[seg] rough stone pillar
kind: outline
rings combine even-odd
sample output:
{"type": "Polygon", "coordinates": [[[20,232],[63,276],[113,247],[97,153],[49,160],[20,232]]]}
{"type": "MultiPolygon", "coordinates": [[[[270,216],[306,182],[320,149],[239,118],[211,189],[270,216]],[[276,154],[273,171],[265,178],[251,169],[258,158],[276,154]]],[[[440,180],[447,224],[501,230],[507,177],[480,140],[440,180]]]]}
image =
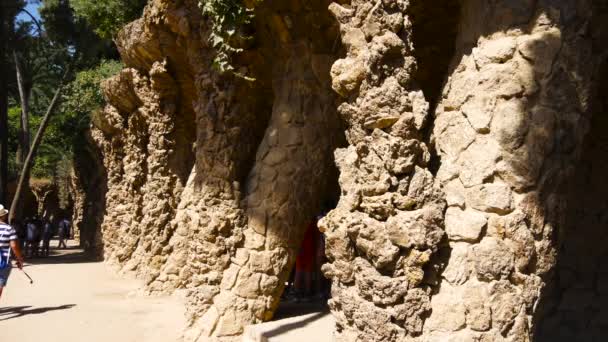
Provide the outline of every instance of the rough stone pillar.
{"type": "Polygon", "coordinates": [[[80,246],[91,256],[97,259],[103,258],[103,241],[100,227],[105,211],[105,197],[107,189],[106,172],[103,162],[103,157],[93,141],[89,130],[85,135],[86,143],[82,146],[77,147],[74,160],[74,168],[70,178],[71,185],[70,189],[73,202],[73,206],[74,210],[72,218],[72,223],[74,230],[79,232],[79,238],[80,246]]]}
{"type": "Polygon", "coordinates": [[[574,175],[570,166],[580,158],[583,139],[589,128],[590,102],[594,87],[593,73],[598,71],[600,56],[592,52],[593,38],[580,34],[584,27],[591,24],[592,10],[590,1],[502,1],[492,2],[472,0],[463,2],[463,10],[455,60],[436,113],[434,132],[441,165],[438,175],[449,206],[445,215],[445,228],[449,243],[449,255],[436,292],[431,301],[432,313],[425,323],[425,337],[439,341],[451,340],[526,341],[531,339],[540,296],[556,263],[555,239],[564,224],[564,212],[568,204],[562,194],[563,183],[574,175]]]}
{"type": "Polygon", "coordinates": [[[427,124],[429,106],[421,90],[417,88],[412,79],[417,66],[412,51],[410,22],[404,15],[408,6],[408,1],[383,1],[371,2],[354,0],[348,8],[333,3],[329,8],[340,24],[342,40],[347,49],[347,57],[336,62],[332,67],[333,88],[346,99],[338,108],[348,127],[346,136],[350,147],[336,151],[336,161],[340,171],[341,198],[336,209],[320,222],[327,238],[326,252],[330,263],[324,266],[324,273],[332,279],[332,298],[329,303],[336,320],[336,336],[339,341],[401,341],[422,334],[424,320],[430,309],[431,288],[423,284],[424,270],[436,253],[444,235],[443,224],[444,199],[429,168],[430,153],[424,140],[424,130],[427,124]]]}
{"type": "Polygon", "coordinates": [[[594,76],[604,55],[595,46],[601,35],[592,14],[602,8],[592,1],[490,1],[464,0],[456,54],[435,114],[433,134],[440,166],[435,183],[426,168],[425,154],[401,148],[411,141],[424,147],[422,132],[426,110],[425,103],[410,80],[415,71],[407,16],[407,1],[352,2],[350,8],[335,4],[330,8],[341,25],[343,43],[349,48],[347,58],[337,61],[332,70],[334,89],[348,99],[339,109],[349,126],[348,136],[350,147],[336,153],[343,195],[337,208],[324,221],[328,240],[327,251],[331,263],[325,267],[334,284],[330,305],[337,320],[337,338],[346,341],[392,341],[411,340],[434,341],[526,341],[532,337],[540,295],[556,263],[555,239],[562,224],[566,205],[562,192],[564,181],[575,175],[570,164],[578,160],[588,128],[594,76]],[[393,168],[398,161],[409,161],[408,168],[393,168]],[[398,207],[403,194],[412,204],[398,207]],[[449,208],[443,214],[441,202],[445,199],[449,208]],[[418,254],[417,263],[403,262],[418,254]],[[445,227],[446,243],[440,243],[445,227]],[[442,187],[444,197],[433,185],[442,187]],[[433,214],[415,216],[420,211],[433,214]]]}
{"type": "Polygon", "coordinates": [[[97,120],[97,128],[92,135],[102,150],[109,185],[106,200],[106,214],[101,229],[105,242],[104,255],[107,260],[129,270],[137,270],[147,282],[158,273],[162,264],[160,259],[166,240],[173,232],[167,229],[176,205],[175,201],[183,188],[176,162],[172,161],[175,152],[166,152],[177,146],[173,151],[179,150],[178,135],[184,132],[178,132],[175,117],[178,113],[176,105],[177,99],[174,80],[168,72],[166,63],[155,62],[147,76],[132,69],[127,69],[105,83],[106,95],[110,103],[97,120]],[[124,89],[128,89],[132,95],[131,102],[125,100],[124,89]]]}
{"type": "Polygon", "coordinates": [[[343,341],[528,341],[535,330],[540,340],[564,325],[564,336],[578,336],[575,327],[592,326],[595,336],[602,336],[600,316],[595,313],[603,299],[604,269],[587,264],[591,257],[601,258],[603,249],[594,245],[586,255],[583,236],[571,237],[579,232],[593,232],[601,242],[604,206],[591,199],[602,198],[599,173],[605,168],[592,157],[602,151],[601,120],[594,121],[606,105],[595,106],[606,53],[606,5],[600,0],[460,0],[459,29],[452,65],[444,76],[446,55],[435,59],[435,48],[452,44],[436,27],[445,23],[429,7],[445,5],[447,1],[409,0],[339,1],[329,7],[338,24],[346,55],[329,69],[330,55],[339,55],[334,23],[324,15],[325,1],[265,1],[255,11],[256,46],[238,57],[239,68],[260,78],[250,83],[212,71],[213,50],[206,42],[208,30],[195,0],[151,0],[141,20],[128,26],[118,40],[127,69],[108,83],[108,108],[95,119],[93,134],[103,155],[107,184],[102,228],[106,256],[145,278],[152,294],[186,287],[191,328],[185,336],[188,341],[236,340],[245,325],[271,318],[303,232],[320,208],[338,128],[334,112],[341,114],[349,146],[335,152],[342,191],[338,207],[320,223],[326,234],[328,263],[323,269],[334,285],[330,307],[336,318],[336,338],[343,341]],[[594,188],[589,200],[571,204],[587,192],[567,188],[569,178],[589,176],[590,180],[570,183],[594,188]],[[343,98],[336,104],[330,85],[343,98]],[[553,276],[556,264],[560,265],[557,282],[553,276]],[[582,145],[591,125],[593,134],[582,145]]]}
{"type": "Polygon", "coordinates": [[[117,45],[126,68],[103,84],[107,104],[103,111],[92,113],[93,130],[91,134],[103,157],[107,185],[103,204],[92,208],[106,210],[98,231],[103,237],[105,259],[123,270],[134,271],[147,283],[152,282],[159,274],[169,252],[167,244],[176,229],[171,223],[194,161],[193,144],[195,140],[195,116],[192,108],[194,83],[193,72],[199,64],[189,63],[190,58],[200,57],[201,46],[198,33],[193,29],[200,20],[200,11],[190,13],[190,24],[183,17],[187,12],[185,3],[177,4],[160,0],[153,0],[146,9],[144,17],[126,26],[116,37],[117,45]]]}
{"type": "Polygon", "coordinates": [[[258,149],[254,166],[247,180],[245,203],[247,224],[243,232],[245,241],[236,251],[222,277],[219,294],[213,298],[213,305],[206,312],[196,330],[202,332],[197,341],[238,339],[246,325],[270,319],[276,309],[286,280],[292,267],[305,231],[321,208],[323,199],[331,182],[332,156],[333,147],[339,139],[339,122],[331,94],[324,92],[327,87],[323,82],[329,82],[327,77],[318,78],[317,67],[327,71],[330,63],[327,56],[310,54],[310,48],[304,45],[296,45],[284,65],[276,67],[273,89],[275,95],[272,114],[266,133],[258,149]]]}

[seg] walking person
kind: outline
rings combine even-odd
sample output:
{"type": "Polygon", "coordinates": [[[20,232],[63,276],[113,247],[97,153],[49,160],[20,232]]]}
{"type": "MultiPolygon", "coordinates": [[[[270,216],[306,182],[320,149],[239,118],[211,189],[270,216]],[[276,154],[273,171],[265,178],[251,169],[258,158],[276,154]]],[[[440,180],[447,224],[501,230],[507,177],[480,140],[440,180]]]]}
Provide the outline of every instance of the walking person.
{"type": "Polygon", "coordinates": [[[26,257],[33,257],[38,254],[38,247],[36,246],[37,234],[37,228],[35,223],[33,219],[28,219],[26,222],[26,257]]]}
{"type": "Polygon", "coordinates": [[[35,255],[38,257],[42,256],[41,255],[41,244],[42,238],[43,222],[39,216],[36,216],[34,220],[35,230],[35,238],[34,243],[35,249],[35,255]]]}
{"type": "Polygon", "coordinates": [[[11,257],[14,255],[18,268],[22,270],[23,264],[23,259],[16,232],[11,226],[7,224],[9,212],[0,204],[0,298],[4,288],[7,284],[9,276],[11,272],[12,265],[11,264],[11,257]]]}
{"type": "Polygon", "coordinates": [[[66,218],[64,218],[63,221],[66,228],[66,239],[69,240],[73,239],[74,238],[73,234],[73,230],[71,224],[71,222],[66,218]]]}
{"type": "Polygon", "coordinates": [[[53,233],[53,228],[51,222],[47,219],[43,226],[42,237],[43,242],[42,249],[42,256],[47,257],[49,256],[50,252],[50,241],[52,237],[53,233]]]}
{"type": "Polygon", "coordinates": [[[59,240],[58,248],[67,248],[66,241],[66,235],[69,234],[69,226],[66,224],[65,219],[59,222],[58,232],[58,236],[59,240]]]}

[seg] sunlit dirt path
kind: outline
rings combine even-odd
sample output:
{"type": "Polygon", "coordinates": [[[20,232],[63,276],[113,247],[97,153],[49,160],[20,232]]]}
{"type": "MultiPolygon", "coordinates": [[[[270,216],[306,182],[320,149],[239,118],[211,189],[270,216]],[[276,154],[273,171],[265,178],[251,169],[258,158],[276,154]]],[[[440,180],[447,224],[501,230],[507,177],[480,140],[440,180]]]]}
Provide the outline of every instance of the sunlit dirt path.
{"type": "MultiPolygon", "coordinates": [[[[14,269],[0,303],[0,341],[40,342],[45,341],[78,342],[82,341],[95,342],[165,342],[177,341],[185,324],[182,301],[176,297],[152,298],[140,296],[136,294],[140,284],[134,280],[118,276],[103,263],[95,262],[88,262],[82,258],[80,250],[74,248],[44,260],[35,260],[24,268],[35,281],[31,286],[28,279],[19,270],[14,269]]],[[[52,241],[52,246],[56,246],[56,241],[52,241]]]]}

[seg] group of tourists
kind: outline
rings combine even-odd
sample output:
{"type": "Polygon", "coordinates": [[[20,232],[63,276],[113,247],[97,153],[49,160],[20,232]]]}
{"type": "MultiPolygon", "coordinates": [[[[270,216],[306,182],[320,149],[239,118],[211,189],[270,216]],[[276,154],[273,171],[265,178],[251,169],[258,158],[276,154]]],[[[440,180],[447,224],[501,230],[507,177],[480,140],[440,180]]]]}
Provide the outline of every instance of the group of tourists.
{"type": "Polygon", "coordinates": [[[24,254],[28,257],[48,257],[50,250],[50,241],[56,233],[59,239],[58,248],[67,248],[66,240],[73,238],[73,231],[71,227],[70,221],[66,218],[61,219],[55,226],[50,219],[43,219],[37,216],[27,218],[22,222],[15,222],[13,226],[8,224],[8,211],[0,204],[0,297],[4,287],[5,287],[12,268],[11,260],[15,260],[16,264],[20,270],[23,266],[24,254]]]}
{"type": "Polygon", "coordinates": [[[65,218],[61,220],[55,225],[48,219],[43,219],[37,216],[27,218],[22,222],[15,222],[14,227],[21,242],[21,246],[24,250],[26,257],[48,257],[50,252],[50,241],[57,233],[58,239],[58,248],[67,248],[66,240],[73,238],[69,220],[65,218]]]}

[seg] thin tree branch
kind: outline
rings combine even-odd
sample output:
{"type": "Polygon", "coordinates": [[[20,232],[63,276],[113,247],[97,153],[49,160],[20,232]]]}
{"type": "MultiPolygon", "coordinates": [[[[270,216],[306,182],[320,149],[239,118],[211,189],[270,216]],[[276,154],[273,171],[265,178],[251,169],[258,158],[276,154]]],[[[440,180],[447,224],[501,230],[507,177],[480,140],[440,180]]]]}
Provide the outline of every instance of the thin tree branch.
{"type": "MultiPolygon", "coordinates": [[[[23,72],[17,54],[15,50],[13,50],[13,54],[16,71],[16,75],[18,86],[19,95],[21,100],[21,129],[20,136],[21,158],[23,158],[25,154],[29,152],[30,146],[29,112],[29,103],[30,95],[29,90],[26,89],[23,78],[23,72]]],[[[23,159],[18,161],[20,164],[23,163],[23,159]]]]}

